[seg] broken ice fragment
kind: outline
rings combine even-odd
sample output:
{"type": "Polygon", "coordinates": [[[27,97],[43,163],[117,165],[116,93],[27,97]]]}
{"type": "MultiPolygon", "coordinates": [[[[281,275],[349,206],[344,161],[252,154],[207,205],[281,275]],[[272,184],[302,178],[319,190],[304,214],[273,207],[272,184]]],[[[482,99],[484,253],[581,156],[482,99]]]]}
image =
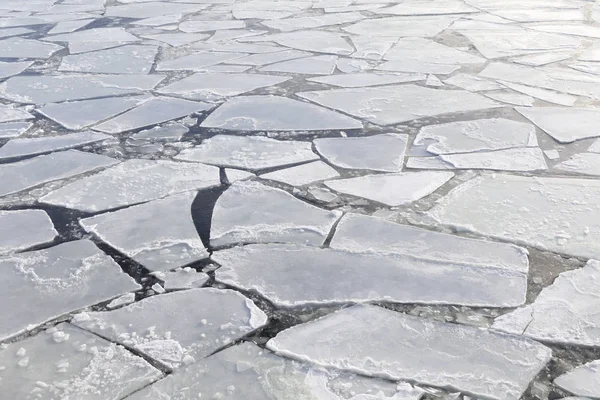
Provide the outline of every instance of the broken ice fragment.
{"type": "Polygon", "coordinates": [[[201,272],[197,272],[193,269],[188,267],[166,272],[158,272],[154,274],[158,279],[164,282],[164,289],[169,290],[178,290],[196,288],[202,287],[210,278],[206,273],[201,272]]]}
{"type": "Polygon", "coordinates": [[[389,133],[365,137],[333,138],[327,138],[317,139],[314,141],[317,151],[330,163],[343,168],[352,169],[363,169],[376,171],[393,172],[398,172],[402,170],[403,162],[409,135],[389,133]]]}
{"type": "Polygon", "coordinates": [[[105,140],[112,137],[104,134],[92,132],[81,132],[57,136],[52,136],[32,138],[22,138],[12,139],[0,149],[0,160],[5,159],[41,154],[59,150],[63,150],[77,147],[105,140]]]}
{"type": "Polygon", "coordinates": [[[600,154],[591,152],[589,153],[584,153],[576,154],[567,160],[557,164],[554,168],[561,171],[576,173],[580,174],[600,176],[600,154]]]}
{"type": "Polygon", "coordinates": [[[5,284],[4,297],[12,306],[0,309],[0,340],[28,331],[45,322],[77,310],[109,299],[126,292],[140,288],[131,277],[122,272],[118,264],[99,250],[91,241],[79,240],[58,245],[49,249],[12,255],[0,258],[0,277],[5,284]]]}
{"type": "Polygon", "coordinates": [[[468,153],[446,154],[438,156],[440,159],[458,169],[482,169],[508,171],[530,171],[547,170],[547,165],[542,150],[537,147],[529,147],[527,148],[514,148],[489,151],[468,153]]]}
{"type": "Polygon", "coordinates": [[[302,58],[276,63],[260,68],[261,71],[270,72],[294,73],[301,74],[326,75],[333,73],[336,66],[337,57],[328,55],[321,56],[302,58]]]}
{"type": "Polygon", "coordinates": [[[13,211],[0,211],[0,255],[8,254],[12,252],[26,249],[33,246],[50,242],[58,235],[49,216],[43,210],[15,210],[13,211]]]}
{"type": "Polygon", "coordinates": [[[302,186],[314,182],[339,177],[337,171],[321,161],[317,161],[260,175],[261,178],[284,183],[294,186],[302,186]]]}
{"type": "Polygon", "coordinates": [[[11,107],[11,106],[0,104],[0,122],[7,122],[26,119],[31,119],[35,117],[27,112],[21,109],[11,107]]]}
{"type": "Polygon", "coordinates": [[[281,332],[267,343],[267,347],[281,355],[326,366],[359,372],[365,375],[397,380],[402,379],[459,390],[477,396],[500,400],[516,400],[522,395],[536,375],[551,358],[551,350],[541,344],[529,340],[456,324],[450,324],[412,316],[370,305],[356,305],[311,322],[295,326],[281,332]],[[418,364],[413,363],[415,359],[421,360],[418,364]]]}
{"type": "Polygon", "coordinates": [[[209,355],[218,349],[263,326],[267,321],[267,316],[250,300],[238,293],[231,290],[220,290],[211,288],[180,291],[149,297],[120,309],[106,312],[90,312],[74,317],[74,324],[117,342],[131,347],[171,367],[182,367],[187,356],[198,360],[209,355]]]}
{"type": "Polygon", "coordinates": [[[46,43],[34,40],[15,37],[6,39],[0,40],[0,55],[4,58],[15,58],[19,59],[23,58],[40,59],[44,59],[49,57],[58,51],[63,49],[63,47],[55,44],[46,43]]]}
{"type": "Polygon", "coordinates": [[[18,75],[34,63],[30,61],[24,62],[0,62],[0,80],[14,75],[18,75]]]}
{"type": "Polygon", "coordinates": [[[201,70],[205,67],[221,63],[238,59],[248,55],[245,53],[211,52],[199,52],[186,55],[185,56],[169,60],[161,61],[157,66],[156,71],[183,70],[192,70],[196,71],[201,70]]]}
{"type": "Polygon", "coordinates": [[[555,139],[561,143],[570,143],[582,139],[600,136],[600,111],[593,108],[572,108],[550,107],[539,107],[534,108],[516,108],[517,111],[555,139]]]}
{"type": "Polygon", "coordinates": [[[344,28],[341,28],[345,31],[358,35],[372,36],[377,38],[384,37],[433,37],[445,29],[459,17],[452,16],[413,16],[409,17],[390,17],[364,20],[344,28]]]}
{"type": "Polygon", "coordinates": [[[426,76],[422,74],[404,73],[392,74],[370,73],[358,73],[341,74],[307,79],[309,81],[323,83],[335,86],[351,88],[358,87],[362,87],[382,85],[410,82],[425,80],[426,76]]]}
{"type": "Polygon", "coordinates": [[[94,175],[76,181],[52,192],[40,199],[41,202],[89,212],[96,212],[144,202],[165,197],[177,193],[207,188],[220,185],[218,168],[197,163],[184,163],[162,160],[153,161],[132,159],[94,175]]]}
{"type": "Polygon", "coordinates": [[[132,139],[164,140],[171,140],[175,141],[180,140],[182,136],[189,132],[189,128],[179,123],[171,123],[161,126],[156,126],[150,129],[143,130],[131,136],[132,139]]]}
{"type": "Polygon", "coordinates": [[[67,323],[62,323],[53,328],[53,333],[46,331],[20,341],[21,349],[26,352],[28,361],[26,368],[19,367],[15,359],[13,346],[0,350],[0,363],[3,367],[1,388],[5,397],[12,399],[41,398],[83,399],[96,400],[119,400],[160,378],[162,373],[142,359],[123,348],[67,323]]]}
{"type": "Polygon", "coordinates": [[[256,182],[240,181],[235,183],[220,196],[215,205],[212,218],[210,241],[212,246],[221,246],[229,244],[242,243],[287,242],[319,246],[324,242],[331,228],[340,215],[339,211],[327,211],[311,205],[300,200],[282,190],[269,187],[256,182]]]}
{"type": "Polygon", "coordinates": [[[355,196],[378,202],[390,206],[398,206],[410,203],[420,199],[432,193],[455,175],[451,172],[422,171],[418,172],[405,172],[375,175],[367,175],[359,177],[336,180],[326,181],[324,185],[338,192],[355,196]]]}
{"type": "Polygon", "coordinates": [[[126,305],[133,303],[135,300],[135,293],[127,293],[113,300],[109,303],[105,307],[110,310],[113,309],[126,305]]]}
{"type": "Polygon", "coordinates": [[[138,262],[151,271],[167,270],[182,266],[207,257],[208,253],[203,246],[192,219],[191,208],[196,192],[191,191],[120,210],[80,220],[81,226],[88,232],[94,233],[103,241],[138,262]]]}
{"type": "Polygon", "coordinates": [[[517,106],[526,107],[530,107],[534,105],[535,99],[530,96],[512,91],[495,91],[491,92],[488,92],[483,95],[497,101],[517,106]]]}
{"type": "Polygon", "coordinates": [[[158,51],[158,47],[154,46],[138,45],[128,45],[109,49],[79,54],[64,56],[58,70],[63,71],[98,73],[121,74],[145,74],[149,73],[151,69],[158,51]]]}
{"type": "Polygon", "coordinates": [[[495,82],[491,81],[475,76],[467,74],[459,73],[445,80],[444,79],[444,83],[459,87],[466,90],[476,92],[476,91],[493,90],[500,89],[503,87],[501,85],[495,82]]]}
{"type": "Polygon", "coordinates": [[[34,124],[27,122],[10,122],[6,123],[0,123],[0,139],[18,137],[22,134],[26,132],[34,124]]]}
{"type": "Polygon", "coordinates": [[[587,396],[592,398],[596,398],[600,397],[600,360],[595,360],[574,369],[560,376],[554,380],[555,385],[577,396],[587,396]]]}

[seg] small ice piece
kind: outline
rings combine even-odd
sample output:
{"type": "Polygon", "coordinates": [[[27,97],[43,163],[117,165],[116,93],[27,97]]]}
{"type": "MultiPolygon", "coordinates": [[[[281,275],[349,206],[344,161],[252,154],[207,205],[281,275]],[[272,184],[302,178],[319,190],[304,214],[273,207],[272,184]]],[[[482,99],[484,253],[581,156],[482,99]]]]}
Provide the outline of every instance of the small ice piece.
{"type": "Polygon", "coordinates": [[[218,168],[197,163],[183,163],[164,160],[144,160],[132,159],[94,175],[80,179],[48,194],[40,199],[41,202],[89,212],[96,212],[144,202],[161,198],[178,193],[207,188],[220,185],[219,172],[218,168]]]}
{"type": "Polygon", "coordinates": [[[116,310],[105,312],[89,312],[84,319],[75,318],[73,323],[85,329],[96,333],[120,344],[129,346],[173,368],[183,367],[185,357],[190,356],[197,360],[207,356],[222,347],[265,325],[268,317],[251,300],[232,290],[220,290],[212,288],[202,288],[173,292],[146,298],[133,304],[116,310]],[[202,320],[206,320],[206,324],[198,323],[202,320]]]}
{"type": "Polygon", "coordinates": [[[80,220],[80,225],[88,232],[93,233],[106,243],[138,262],[152,272],[173,269],[208,257],[208,253],[205,249],[195,227],[191,213],[191,207],[197,193],[193,191],[172,196],[116,211],[102,214],[80,220]]]}
{"type": "Polygon", "coordinates": [[[62,46],[51,43],[46,43],[36,40],[14,37],[0,40],[0,53],[3,58],[13,58],[20,59],[24,58],[39,59],[46,59],[63,48],[62,46]]]}
{"type": "Polygon", "coordinates": [[[111,136],[99,133],[87,131],[57,136],[52,136],[32,138],[18,138],[9,140],[5,145],[0,148],[0,160],[19,157],[35,155],[79,147],[84,145],[99,142],[111,138],[111,136]]]}
{"type": "Polygon", "coordinates": [[[580,174],[596,176],[600,176],[600,154],[598,153],[588,152],[590,153],[582,153],[576,154],[561,163],[558,164],[553,168],[562,171],[580,174]]]}
{"type": "Polygon", "coordinates": [[[537,147],[530,147],[526,148],[514,148],[490,151],[467,153],[448,154],[440,155],[440,159],[458,169],[481,169],[505,171],[536,171],[548,169],[542,150],[537,147]]]}
{"type": "Polygon", "coordinates": [[[35,111],[58,123],[68,129],[73,130],[79,130],[88,127],[129,110],[152,98],[151,96],[145,95],[140,96],[122,97],[114,97],[68,102],[46,104],[35,111]]]}
{"type": "Polygon", "coordinates": [[[242,397],[249,400],[282,399],[292,394],[303,400],[314,399],[325,400],[419,400],[425,392],[408,384],[398,384],[381,379],[368,378],[332,369],[328,370],[280,357],[249,342],[244,342],[238,345],[230,347],[184,368],[178,370],[156,383],[145,388],[129,397],[130,400],[154,400],[171,396],[175,393],[180,394],[185,393],[184,400],[231,398],[242,397]]]}
{"type": "Polygon", "coordinates": [[[551,350],[543,345],[529,340],[462,325],[445,323],[409,315],[370,305],[355,305],[314,321],[289,328],[267,342],[267,347],[280,355],[321,365],[394,380],[402,379],[459,390],[476,396],[500,400],[516,400],[523,394],[533,379],[551,358],[551,350]],[[420,362],[415,364],[417,358],[420,362]]]}
{"type": "Polygon", "coordinates": [[[177,141],[181,139],[183,135],[189,132],[189,128],[179,123],[171,123],[161,126],[157,126],[150,129],[143,130],[131,136],[132,139],[164,140],[168,140],[177,141]]]}
{"type": "Polygon", "coordinates": [[[449,170],[453,169],[453,166],[445,162],[438,156],[434,156],[430,157],[427,156],[423,157],[408,157],[406,164],[407,169],[421,169],[444,170],[449,170]]]}
{"type": "Polygon", "coordinates": [[[550,150],[544,150],[544,153],[548,159],[552,160],[556,160],[560,158],[560,154],[557,149],[552,149],[550,150]]]}
{"type": "Polygon", "coordinates": [[[290,141],[282,141],[259,136],[239,136],[217,135],[205,140],[197,147],[183,150],[176,158],[178,160],[200,162],[225,167],[241,168],[255,171],[268,168],[282,167],[320,159],[314,152],[313,154],[310,142],[290,141]]]}
{"type": "Polygon", "coordinates": [[[402,134],[387,133],[365,137],[331,138],[323,138],[314,140],[317,151],[330,163],[343,168],[352,169],[361,169],[388,172],[401,172],[408,139],[408,135],[402,134]]]}
{"type": "Polygon", "coordinates": [[[342,74],[306,79],[310,81],[341,87],[345,87],[350,88],[382,85],[420,81],[425,80],[426,76],[422,74],[407,73],[389,74],[360,72],[356,73],[342,74]]]}
{"type": "Polygon", "coordinates": [[[27,112],[21,109],[11,107],[11,106],[0,104],[0,123],[26,119],[31,119],[35,117],[27,112]]]}
{"type": "Polygon", "coordinates": [[[600,153],[600,139],[598,139],[589,147],[588,152],[600,153]]]}
{"type": "Polygon", "coordinates": [[[593,108],[574,108],[552,107],[538,107],[534,108],[516,108],[517,111],[555,139],[561,143],[571,143],[577,140],[600,136],[600,111],[593,108]]]}
{"type": "Polygon", "coordinates": [[[429,171],[420,171],[418,172],[406,172],[375,175],[367,175],[359,177],[328,181],[324,182],[326,186],[338,192],[355,196],[378,202],[393,207],[411,203],[424,197],[432,193],[444,184],[455,175],[451,172],[429,171]]]}
{"type": "Polygon", "coordinates": [[[119,161],[105,156],[73,150],[62,152],[37,157],[14,163],[0,165],[0,196],[15,193],[45,183],[78,175],[86,172],[90,172],[102,168],[112,166],[119,163],[119,161]]]}
{"type": "Polygon", "coordinates": [[[486,92],[484,95],[494,100],[505,103],[517,106],[524,107],[532,107],[535,101],[533,97],[520,93],[513,91],[494,91],[492,92],[486,92]]]}
{"type": "Polygon", "coordinates": [[[112,298],[125,292],[136,290],[140,288],[112,259],[100,251],[91,241],[79,240],[58,245],[49,249],[12,255],[0,258],[0,278],[5,285],[3,292],[4,300],[12,306],[0,309],[0,339],[6,339],[35,328],[39,325],[68,313],[112,298]]]}
{"type": "Polygon", "coordinates": [[[0,139],[18,137],[28,130],[34,124],[27,122],[8,122],[6,123],[0,123],[0,139]]]}
{"type": "Polygon", "coordinates": [[[325,188],[318,187],[308,188],[308,193],[314,198],[319,201],[327,203],[331,202],[339,198],[336,194],[325,188]]]}
{"type": "Polygon", "coordinates": [[[133,303],[135,300],[135,293],[127,293],[113,300],[109,303],[105,307],[110,310],[126,305],[133,303]]]}
{"type": "Polygon", "coordinates": [[[370,36],[378,38],[403,37],[433,37],[450,26],[459,17],[453,16],[412,16],[408,17],[394,17],[374,18],[358,22],[342,29],[347,32],[358,35],[370,36]]]}
{"type": "MultiPolygon", "coordinates": [[[[564,52],[550,52],[552,53],[547,53],[527,55],[512,59],[513,62],[524,65],[536,67],[568,59],[572,57],[572,54],[564,52]]],[[[561,14],[565,10],[560,10],[561,14]]]]}
{"type": "Polygon", "coordinates": [[[514,311],[496,318],[492,328],[505,332],[526,336],[547,342],[583,346],[600,346],[600,340],[597,333],[600,328],[600,318],[595,311],[600,303],[596,294],[599,286],[598,282],[600,277],[600,262],[595,260],[589,260],[583,268],[561,273],[550,286],[544,288],[532,304],[519,308],[514,311]]]}
{"type": "Polygon", "coordinates": [[[600,397],[600,360],[595,360],[561,375],[554,380],[554,384],[563,389],[577,396],[585,396],[593,398],[597,398],[600,397]]]}
{"type": "Polygon", "coordinates": [[[49,216],[43,210],[15,210],[13,211],[0,211],[0,255],[26,249],[33,246],[50,242],[58,235],[49,216]]]}
{"type": "Polygon", "coordinates": [[[174,59],[162,61],[158,64],[156,69],[157,71],[188,70],[198,71],[206,67],[229,61],[235,62],[233,61],[248,55],[249,54],[243,53],[213,52],[199,52],[190,54],[174,59]]]}
{"type": "Polygon", "coordinates": [[[600,182],[589,179],[516,176],[503,174],[495,174],[475,178],[459,186],[451,191],[434,206],[428,213],[436,222],[462,230],[564,254],[589,258],[600,258],[600,205],[596,199],[600,197],[600,182]]]}
{"type": "Polygon", "coordinates": [[[361,122],[339,113],[307,103],[279,96],[243,96],[229,100],[214,111],[202,122],[201,127],[251,131],[260,130],[293,131],[314,130],[351,129],[359,129],[363,126],[361,122]]]}
{"type": "Polygon", "coordinates": [[[335,169],[321,161],[317,161],[260,175],[261,178],[275,181],[285,183],[292,186],[303,186],[315,182],[338,177],[340,176],[335,169]]]}
{"type": "Polygon", "coordinates": [[[157,277],[164,282],[164,289],[169,290],[178,290],[196,288],[202,287],[210,278],[206,273],[198,272],[191,268],[183,268],[172,271],[155,274],[157,277]]]}
{"type": "Polygon", "coordinates": [[[433,87],[441,87],[445,86],[444,83],[440,82],[442,81],[434,75],[430,74],[427,78],[425,84],[426,86],[433,87]]]}
{"type": "Polygon", "coordinates": [[[495,82],[484,79],[477,76],[461,73],[459,73],[443,81],[444,83],[458,87],[473,92],[482,91],[502,89],[501,85],[495,82]]]}
{"type": "Polygon", "coordinates": [[[210,241],[212,246],[221,246],[230,244],[243,243],[287,242],[320,246],[325,240],[335,222],[341,214],[339,211],[327,211],[311,205],[300,200],[282,190],[263,185],[257,182],[240,181],[235,183],[220,196],[215,205],[212,218],[210,241]]]}
{"type": "Polygon", "coordinates": [[[295,73],[298,74],[326,75],[332,74],[336,67],[337,57],[328,55],[321,56],[302,58],[280,62],[260,68],[260,71],[269,72],[295,73]]]}
{"type": "Polygon", "coordinates": [[[246,180],[255,177],[256,175],[250,172],[245,171],[236,169],[225,168],[225,173],[227,180],[227,182],[232,183],[241,180],[246,180]]]}
{"type": "Polygon", "coordinates": [[[23,62],[0,62],[0,79],[8,78],[8,77],[20,74],[22,72],[34,63],[31,61],[25,61],[23,62]]]}
{"type": "Polygon", "coordinates": [[[437,155],[444,154],[473,152],[485,150],[496,150],[523,147],[534,147],[538,146],[535,127],[533,125],[501,118],[494,118],[466,121],[459,121],[436,125],[431,125],[423,127],[415,138],[413,146],[426,146],[427,152],[437,155]]]}
{"type": "Polygon", "coordinates": [[[215,73],[197,73],[181,80],[175,82],[158,90],[159,93],[171,95],[177,95],[194,100],[203,100],[210,101],[219,100],[225,97],[235,96],[260,88],[276,85],[291,79],[287,77],[271,75],[236,73],[238,74],[215,73]]]}
{"type": "Polygon", "coordinates": [[[477,94],[459,90],[450,91],[435,89],[408,84],[381,87],[350,89],[336,89],[324,91],[305,92],[297,93],[301,97],[327,107],[341,111],[359,118],[363,118],[375,124],[386,125],[398,123],[440,114],[478,110],[499,107],[500,105],[477,94]],[[414,102],[415,97],[421,101],[414,102]]]}
{"type": "Polygon", "coordinates": [[[181,99],[166,97],[158,97],[147,101],[135,108],[96,126],[92,129],[107,133],[120,133],[152,125],[187,116],[193,113],[207,110],[213,107],[209,104],[201,102],[195,102],[181,99]]]}
{"type": "Polygon", "coordinates": [[[93,334],[78,328],[68,323],[63,323],[56,326],[53,335],[47,331],[24,339],[18,343],[29,354],[26,368],[18,367],[14,357],[12,347],[0,351],[0,365],[6,366],[2,369],[3,395],[8,399],[45,398],[104,400],[116,400],[121,399],[159,379],[163,374],[140,357],[134,355],[122,347],[109,342],[93,334]],[[56,342],[52,336],[57,334],[67,340],[56,342]],[[83,344],[88,350],[84,351],[79,350],[83,344]]]}
{"type": "Polygon", "coordinates": [[[119,47],[80,54],[64,56],[58,70],[63,71],[95,73],[122,74],[145,74],[149,73],[151,69],[158,51],[158,46],[136,45],[128,45],[119,47]]]}

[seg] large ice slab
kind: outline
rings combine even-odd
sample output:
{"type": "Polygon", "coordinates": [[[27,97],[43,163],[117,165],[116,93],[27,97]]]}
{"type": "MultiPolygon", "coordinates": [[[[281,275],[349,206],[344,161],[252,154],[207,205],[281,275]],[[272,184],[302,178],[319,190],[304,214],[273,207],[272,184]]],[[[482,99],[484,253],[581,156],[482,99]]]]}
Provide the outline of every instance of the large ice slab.
{"type": "Polygon", "coordinates": [[[35,336],[13,344],[0,350],[0,363],[3,367],[1,387],[4,397],[11,399],[59,399],[119,400],[160,378],[162,373],[142,359],[123,348],[67,323],[62,323],[35,336]]]}
{"type": "Polygon", "coordinates": [[[43,210],[15,210],[13,211],[0,211],[0,255],[26,249],[33,246],[50,242],[58,235],[49,216],[43,210]]]}
{"type": "Polygon", "coordinates": [[[175,158],[179,160],[199,162],[221,166],[253,170],[253,171],[268,168],[281,167],[319,159],[312,151],[310,142],[290,141],[282,141],[259,136],[239,136],[217,135],[205,140],[197,147],[184,150],[175,158]]]}
{"type": "Polygon", "coordinates": [[[151,69],[158,51],[158,47],[154,46],[138,45],[130,45],[103,50],[66,56],[62,58],[62,62],[57,70],[62,71],[117,74],[145,74],[149,73],[151,69]]]}
{"type": "Polygon", "coordinates": [[[252,343],[246,342],[226,349],[190,366],[176,371],[164,379],[131,396],[129,400],[153,400],[178,394],[178,400],[194,400],[200,398],[220,397],[241,398],[248,400],[283,399],[291,395],[298,396],[303,400],[419,400],[425,392],[406,383],[398,384],[382,380],[362,377],[353,374],[320,368],[282,358],[260,348],[252,343]]]}
{"type": "Polygon", "coordinates": [[[558,141],[562,143],[570,143],[577,140],[600,136],[600,111],[593,108],[573,108],[551,107],[536,107],[534,108],[517,108],[517,111],[551,136],[558,141]]]}
{"type": "Polygon", "coordinates": [[[156,97],[141,104],[135,108],[96,126],[92,129],[103,132],[110,133],[120,133],[164,122],[178,118],[184,117],[193,113],[207,110],[213,107],[209,104],[168,97],[156,97]]]}
{"type": "Polygon", "coordinates": [[[284,183],[294,186],[302,186],[314,182],[339,177],[337,171],[328,165],[321,161],[317,161],[272,172],[260,175],[261,178],[284,183]]]}
{"type": "Polygon", "coordinates": [[[81,179],[52,192],[40,199],[44,203],[91,212],[101,211],[161,198],[177,193],[218,186],[220,182],[218,168],[197,163],[184,163],[162,160],[153,161],[132,159],[94,175],[81,179]]]}
{"type": "Polygon", "coordinates": [[[177,95],[194,100],[205,100],[210,101],[222,99],[224,97],[234,96],[260,88],[276,85],[290,79],[289,77],[271,75],[255,74],[248,74],[240,73],[236,74],[218,73],[197,73],[181,80],[175,82],[158,90],[159,93],[177,95]]]}
{"type": "Polygon", "coordinates": [[[152,271],[173,269],[207,257],[208,253],[205,249],[193,223],[191,212],[192,203],[197,195],[193,191],[172,196],[140,205],[80,220],[80,224],[86,231],[94,233],[102,240],[152,271]]]}
{"type": "Polygon", "coordinates": [[[451,172],[429,171],[421,171],[417,172],[405,172],[376,175],[367,175],[353,178],[325,181],[326,186],[338,192],[355,196],[378,202],[390,206],[398,206],[411,203],[424,197],[432,193],[455,175],[451,172]]]}
{"type": "Polygon", "coordinates": [[[404,314],[374,306],[357,305],[308,323],[296,326],[281,332],[267,343],[268,348],[282,355],[323,365],[390,379],[405,379],[422,383],[451,388],[478,396],[501,400],[517,400],[551,357],[551,350],[540,344],[529,340],[456,324],[450,324],[404,314]]]}
{"type": "Polygon", "coordinates": [[[220,196],[215,205],[212,218],[210,241],[212,246],[220,246],[229,244],[242,243],[288,242],[319,246],[323,243],[341,212],[324,210],[299,200],[285,191],[260,184],[256,182],[239,181],[234,184],[220,196]]]}
{"type": "Polygon", "coordinates": [[[406,148],[408,140],[408,135],[389,133],[365,137],[335,138],[326,138],[316,139],[314,142],[317,151],[330,163],[343,168],[352,169],[362,169],[389,172],[398,172],[402,170],[406,148]]]}
{"type": "Polygon", "coordinates": [[[510,333],[523,335],[548,342],[588,346],[600,346],[600,318],[596,310],[600,302],[597,295],[600,277],[600,261],[591,260],[582,268],[561,273],[550,286],[544,288],[533,303],[497,318],[492,327],[498,330],[510,333]]]}
{"type": "Polygon", "coordinates": [[[15,58],[19,59],[23,58],[40,59],[44,59],[49,57],[58,51],[63,49],[63,47],[55,44],[42,42],[35,40],[14,37],[0,40],[0,53],[3,58],[15,58]]]}
{"type": "Polygon", "coordinates": [[[4,283],[3,295],[5,301],[12,307],[3,307],[0,311],[1,320],[0,327],[0,339],[4,339],[30,330],[43,323],[66,314],[139,288],[133,279],[121,271],[119,265],[103,253],[91,241],[82,240],[66,243],[44,250],[13,255],[0,258],[0,277],[4,283]]]}
{"type": "Polygon", "coordinates": [[[363,127],[361,122],[349,117],[315,105],[277,96],[249,96],[230,99],[213,112],[200,125],[204,127],[237,130],[320,130],[343,129],[359,129],[363,127]]]}
{"type": "Polygon", "coordinates": [[[498,104],[477,94],[460,90],[449,91],[434,89],[409,84],[372,88],[348,89],[337,89],[325,91],[305,92],[298,93],[299,96],[327,107],[336,109],[359,118],[363,118],[373,123],[386,125],[398,123],[440,114],[469,111],[499,107],[498,104]],[[419,99],[418,103],[414,99],[419,99]]]}
{"type": "Polygon", "coordinates": [[[150,297],[128,306],[108,312],[95,312],[83,313],[75,316],[73,323],[81,327],[133,348],[171,367],[178,367],[198,361],[226,345],[266,324],[267,316],[251,300],[232,290],[221,290],[210,288],[203,288],[176,292],[150,297]]]}
{"type": "Polygon", "coordinates": [[[0,148],[0,160],[4,159],[35,155],[61,150],[69,149],[105,140],[112,137],[104,134],[92,132],[80,132],[76,133],[68,134],[57,136],[52,136],[32,138],[18,138],[9,140],[5,145],[0,148]]]}
{"type": "Polygon", "coordinates": [[[587,396],[592,398],[596,398],[600,397],[600,360],[596,360],[576,368],[558,377],[554,380],[554,384],[567,391],[577,396],[587,396]]]}
{"type": "Polygon", "coordinates": [[[596,200],[600,194],[600,182],[586,179],[516,176],[501,174],[495,174],[475,178],[454,189],[429,211],[430,216],[438,222],[468,231],[497,238],[515,243],[520,243],[560,253],[589,258],[600,258],[600,205],[596,200]]]}
{"type": "Polygon", "coordinates": [[[112,158],[100,155],[72,150],[61,152],[37,157],[14,163],[0,165],[0,196],[18,192],[48,182],[56,180],[63,179],[117,164],[119,161],[112,158]]]}

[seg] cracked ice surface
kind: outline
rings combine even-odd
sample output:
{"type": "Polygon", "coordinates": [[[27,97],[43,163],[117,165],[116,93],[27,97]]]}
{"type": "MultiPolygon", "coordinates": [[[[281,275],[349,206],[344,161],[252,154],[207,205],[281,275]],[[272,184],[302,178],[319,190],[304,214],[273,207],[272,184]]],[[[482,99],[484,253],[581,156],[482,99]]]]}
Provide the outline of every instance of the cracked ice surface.
{"type": "Polygon", "coordinates": [[[408,379],[421,383],[445,386],[472,394],[501,400],[518,399],[532,380],[550,359],[552,350],[536,342],[470,327],[446,323],[415,317],[370,305],[356,305],[314,321],[296,326],[281,332],[267,343],[267,347],[279,354],[300,360],[368,375],[396,379],[408,379]]]}

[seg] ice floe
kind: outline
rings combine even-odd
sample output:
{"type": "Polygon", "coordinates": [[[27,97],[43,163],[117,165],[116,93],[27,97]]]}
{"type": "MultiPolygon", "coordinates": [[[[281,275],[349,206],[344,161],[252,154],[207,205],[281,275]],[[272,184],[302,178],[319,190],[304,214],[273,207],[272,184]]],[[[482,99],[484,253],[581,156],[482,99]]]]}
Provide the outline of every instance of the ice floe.
{"type": "Polygon", "coordinates": [[[0,211],[0,255],[26,249],[33,246],[50,242],[58,235],[49,216],[43,210],[14,210],[12,211],[0,211]]]}
{"type": "Polygon", "coordinates": [[[284,183],[294,186],[303,186],[315,182],[333,178],[339,177],[337,171],[321,161],[317,161],[308,163],[260,175],[261,178],[284,183]]]}
{"type": "Polygon", "coordinates": [[[0,123],[34,118],[34,116],[27,112],[27,111],[9,106],[8,105],[0,104],[0,123]]]}
{"type": "Polygon", "coordinates": [[[506,171],[532,171],[545,170],[548,168],[542,150],[537,147],[529,147],[527,148],[515,148],[491,151],[468,153],[444,154],[438,157],[443,161],[458,169],[484,169],[506,171]]]}
{"type": "Polygon", "coordinates": [[[420,16],[418,17],[389,17],[365,20],[341,29],[353,34],[377,37],[433,37],[448,27],[453,22],[458,18],[451,16],[420,16]]]}
{"type": "Polygon", "coordinates": [[[554,384],[565,390],[578,396],[588,396],[592,398],[596,398],[600,397],[600,360],[596,360],[576,368],[558,377],[554,380],[554,384]]]}
{"type": "Polygon", "coordinates": [[[89,132],[80,132],[56,136],[52,136],[32,138],[17,138],[9,140],[5,145],[0,148],[0,160],[41,154],[61,150],[69,149],[85,145],[102,141],[112,137],[101,133],[89,132]]]}
{"type": "Polygon", "coordinates": [[[7,78],[14,75],[18,75],[34,63],[29,61],[25,61],[23,62],[0,62],[0,79],[7,78]]]}
{"type": "Polygon", "coordinates": [[[541,107],[537,108],[517,108],[517,111],[555,139],[561,143],[570,143],[582,139],[600,136],[600,111],[593,108],[572,108],[550,107],[541,107]]]}
{"type": "Polygon", "coordinates": [[[393,84],[398,83],[412,82],[425,80],[426,76],[422,74],[406,73],[390,74],[360,72],[356,73],[342,74],[308,79],[309,81],[322,83],[340,87],[344,87],[351,88],[393,84]]]}
{"type": "Polygon", "coordinates": [[[29,122],[7,122],[5,123],[0,123],[0,139],[11,138],[18,137],[24,133],[34,125],[29,122]]]}
{"type": "Polygon", "coordinates": [[[70,55],[63,57],[58,70],[62,71],[95,73],[122,74],[145,74],[149,73],[151,69],[158,51],[157,46],[137,45],[129,45],[120,47],[81,54],[70,55]]]}
{"type": "Polygon", "coordinates": [[[0,40],[0,53],[3,58],[13,58],[20,59],[25,58],[40,59],[44,59],[49,57],[53,54],[63,49],[63,47],[55,44],[42,42],[35,40],[20,38],[8,38],[6,39],[0,40]]]}
{"type": "Polygon", "coordinates": [[[589,175],[600,176],[600,153],[588,152],[590,153],[580,153],[574,155],[567,160],[560,163],[555,166],[554,169],[567,172],[589,175]]]}
{"type": "Polygon", "coordinates": [[[194,269],[187,267],[172,271],[164,272],[157,272],[153,274],[164,283],[164,289],[169,290],[178,290],[196,288],[202,287],[210,278],[207,274],[200,272],[196,272],[194,269]]]}
{"type": "Polygon", "coordinates": [[[157,65],[156,70],[158,71],[181,70],[186,70],[201,71],[203,68],[224,62],[231,61],[247,56],[248,54],[244,53],[222,52],[208,52],[202,52],[194,53],[175,59],[162,61],[157,65]]]}
{"type": "Polygon", "coordinates": [[[260,68],[261,71],[268,72],[294,73],[298,74],[327,75],[332,73],[336,67],[337,57],[328,55],[327,55],[313,57],[301,58],[276,63],[260,68]]]}

